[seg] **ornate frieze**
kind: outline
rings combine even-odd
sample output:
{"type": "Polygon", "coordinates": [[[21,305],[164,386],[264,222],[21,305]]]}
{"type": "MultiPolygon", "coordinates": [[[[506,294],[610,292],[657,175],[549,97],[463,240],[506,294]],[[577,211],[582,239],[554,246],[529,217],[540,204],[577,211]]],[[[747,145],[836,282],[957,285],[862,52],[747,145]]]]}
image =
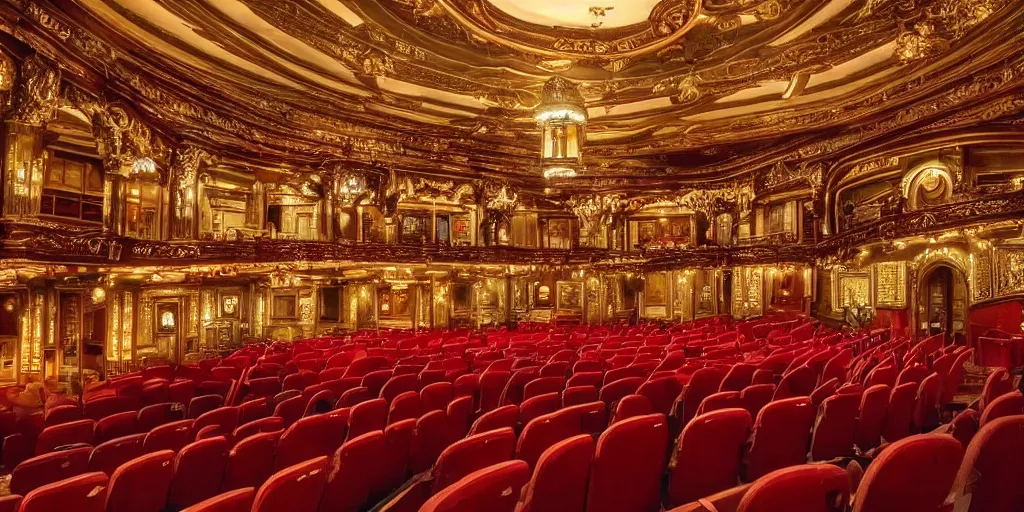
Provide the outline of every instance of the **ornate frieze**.
{"type": "Polygon", "coordinates": [[[44,124],[52,118],[59,102],[60,82],[61,78],[60,71],[50,64],[46,62],[36,53],[24,59],[21,65],[19,79],[14,95],[14,109],[9,116],[11,120],[38,126],[44,124]]]}

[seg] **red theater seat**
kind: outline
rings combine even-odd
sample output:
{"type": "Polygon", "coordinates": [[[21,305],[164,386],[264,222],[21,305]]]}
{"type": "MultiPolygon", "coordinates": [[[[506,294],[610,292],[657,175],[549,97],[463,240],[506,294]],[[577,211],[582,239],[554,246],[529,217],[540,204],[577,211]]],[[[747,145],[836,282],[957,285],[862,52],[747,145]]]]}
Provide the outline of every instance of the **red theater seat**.
{"type": "Polygon", "coordinates": [[[894,511],[905,512],[937,512],[949,494],[964,454],[964,449],[958,441],[950,436],[939,434],[926,434],[909,437],[894,443],[883,450],[867,469],[854,497],[852,512],[894,511]]]}
{"type": "Polygon", "coordinates": [[[43,454],[24,461],[17,465],[13,470],[9,484],[10,494],[26,495],[31,491],[42,486],[86,473],[89,468],[89,459],[92,449],[88,447],[84,447],[43,454]]]}
{"type": "Polygon", "coordinates": [[[595,442],[590,435],[579,435],[555,443],[541,454],[532,477],[525,489],[523,501],[516,512],[584,512],[591,463],[593,458],[595,442]]]}
{"type": "Polygon", "coordinates": [[[468,437],[452,444],[442,452],[434,468],[432,489],[434,494],[441,491],[471,473],[489,466],[510,460],[515,449],[516,438],[512,428],[506,428],[486,432],[468,437]]]}
{"type": "Polygon", "coordinates": [[[167,499],[168,505],[176,509],[185,508],[217,495],[220,491],[228,456],[228,441],[223,437],[218,436],[198,441],[188,445],[178,452],[174,460],[173,475],[167,499]]]}
{"type": "Polygon", "coordinates": [[[35,454],[39,455],[52,452],[56,447],[81,443],[91,445],[95,444],[94,429],[96,423],[92,420],[80,420],[47,427],[38,435],[35,446],[35,454]]]}
{"type": "Polygon", "coordinates": [[[263,483],[273,473],[274,457],[281,432],[269,432],[252,435],[238,442],[229,452],[222,486],[222,490],[226,491],[249,487],[256,487],[263,483]]]}
{"type": "Polygon", "coordinates": [[[473,435],[504,428],[515,428],[517,424],[519,415],[519,407],[513,404],[509,404],[489,411],[480,416],[474,423],[469,431],[469,435],[473,435]]]}
{"type": "Polygon", "coordinates": [[[254,501],[256,490],[250,487],[227,492],[213,497],[185,509],[181,512],[249,512],[254,501]]]}
{"type": "Polygon", "coordinates": [[[498,512],[513,512],[516,508],[516,499],[529,478],[529,469],[520,461],[508,461],[475,471],[448,488],[436,494],[420,508],[420,512],[475,512],[479,511],[498,512]]]}
{"type": "Polygon", "coordinates": [[[824,461],[852,455],[856,436],[857,420],[862,396],[853,394],[842,394],[827,398],[819,409],[817,418],[814,425],[810,451],[812,461],[824,461]]]}
{"type": "Polygon", "coordinates": [[[52,512],[56,511],[81,512],[105,512],[108,487],[108,477],[102,473],[88,473],[40,487],[27,494],[22,501],[19,512],[52,512]]]}
{"type": "Polygon", "coordinates": [[[889,386],[883,385],[876,385],[866,390],[861,397],[855,437],[855,443],[863,452],[876,447],[880,444],[887,413],[891,390],[889,386]]]}
{"type": "Polygon", "coordinates": [[[599,438],[595,452],[587,498],[587,512],[655,511],[659,509],[661,478],[663,472],[669,432],[666,419],[661,413],[628,419],[610,426],[599,438]]]}
{"type": "Polygon", "coordinates": [[[738,508],[738,512],[828,512],[844,510],[850,494],[850,482],[846,471],[838,467],[830,465],[801,465],[778,470],[763,476],[749,488],[741,500],[738,508]]]}
{"type": "Polygon", "coordinates": [[[670,505],[678,506],[738,485],[738,477],[743,447],[749,436],[753,420],[745,409],[734,408],[719,410],[698,416],[685,427],[676,444],[668,488],[670,505]]]}
{"type": "Polygon", "coordinates": [[[93,449],[89,458],[89,471],[102,472],[110,476],[121,465],[145,454],[143,445],[146,434],[136,434],[111,440],[98,445],[93,449]]]}
{"type": "Polygon", "coordinates": [[[274,474],[259,488],[253,503],[252,512],[317,512],[321,499],[328,474],[328,457],[320,457],[285,469],[274,474]]]}
{"type": "Polygon", "coordinates": [[[967,512],[1016,512],[1024,509],[1024,487],[1019,484],[1019,473],[1013,469],[1019,466],[1020,456],[1024,451],[1024,414],[993,419],[981,428],[969,444],[953,485],[953,497],[958,509],[967,512]]]}
{"type": "Polygon", "coordinates": [[[451,429],[444,412],[440,411],[431,411],[416,420],[412,444],[410,467],[413,473],[419,473],[430,469],[444,450],[456,438],[451,429]]]}
{"type": "Polygon", "coordinates": [[[816,413],[808,397],[796,397],[784,400],[771,402],[762,409],[755,422],[749,448],[745,460],[745,481],[753,481],[775,470],[787,467],[806,463],[812,427],[815,419],[816,413]]]}
{"type": "Polygon", "coordinates": [[[144,442],[144,451],[148,453],[163,450],[169,450],[176,452],[188,444],[193,441],[194,433],[193,426],[195,421],[190,419],[173,422],[162,425],[150,431],[146,436],[144,442]]]}
{"type": "Polygon", "coordinates": [[[357,512],[363,508],[372,492],[379,490],[373,487],[380,484],[380,479],[374,476],[379,473],[381,462],[386,458],[386,447],[385,434],[380,431],[373,431],[346,442],[334,453],[329,469],[329,475],[323,493],[321,509],[339,512],[357,512]]]}
{"type": "Polygon", "coordinates": [[[167,450],[161,450],[132,460],[120,466],[110,478],[110,485],[106,508],[107,512],[162,512],[166,504],[167,495],[173,475],[174,452],[167,450]]]}

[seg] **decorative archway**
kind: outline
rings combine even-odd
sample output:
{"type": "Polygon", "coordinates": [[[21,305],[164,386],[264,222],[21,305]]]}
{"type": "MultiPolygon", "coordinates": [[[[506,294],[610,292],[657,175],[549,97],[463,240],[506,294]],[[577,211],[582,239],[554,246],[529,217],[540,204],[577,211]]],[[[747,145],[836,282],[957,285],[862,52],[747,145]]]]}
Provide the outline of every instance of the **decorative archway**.
{"type": "Polygon", "coordinates": [[[914,288],[913,292],[914,304],[912,309],[914,332],[917,339],[942,332],[948,333],[954,340],[962,340],[965,344],[969,340],[968,305],[968,283],[966,269],[952,258],[941,258],[934,261],[929,262],[919,269],[913,281],[914,288]]]}

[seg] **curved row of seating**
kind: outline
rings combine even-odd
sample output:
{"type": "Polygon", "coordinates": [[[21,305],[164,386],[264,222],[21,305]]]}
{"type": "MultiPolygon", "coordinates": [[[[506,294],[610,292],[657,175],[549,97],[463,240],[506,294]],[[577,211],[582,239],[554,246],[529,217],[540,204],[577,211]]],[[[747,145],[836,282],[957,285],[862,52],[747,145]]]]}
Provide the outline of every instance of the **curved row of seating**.
{"type": "MultiPolygon", "coordinates": [[[[969,351],[896,339],[884,341],[886,335],[846,337],[798,319],[728,327],[714,324],[676,326],[667,332],[652,327],[633,335],[606,331],[519,334],[498,332],[455,338],[455,352],[446,341],[401,333],[387,339],[372,338],[375,332],[344,340],[314,340],[291,345],[250,346],[210,368],[234,367],[224,395],[191,398],[189,408],[155,404],[183,416],[159,427],[183,432],[174,445],[145,444],[154,430],[106,440],[118,430],[101,424],[129,423],[126,411],[93,420],[74,419],[49,426],[35,440],[40,453],[75,442],[101,444],[41,454],[36,458],[88,450],[84,471],[103,445],[135,437],[142,454],[106,467],[110,490],[100,510],[157,510],[195,506],[197,510],[273,510],[272,505],[288,503],[288,510],[360,510],[384,497],[383,510],[403,510],[478,499],[487,493],[455,489],[483,489],[509,475],[522,491],[495,501],[525,510],[648,510],[680,506],[716,493],[754,488],[779,471],[813,462],[857,458],[874,470],[873,451],[889,452],[892,441],[935,429],[950,392],[958,387],[969,351]],[[148,493],[146,507],[125,509],[125,492],[112,493],[138,478],[167,482],[167,493],[148,493]],[[208,498],[238,505],[235,509],[198,501],[208,498]],[[743,330],[769,335],[747,343],[743,330]],[[190,474],[201,475],[204,485],[190,485],[190,474]],[[60,427],[76,435],[58,436],[48,431],[60,427]],[[231,468],[244,468],[248,479],[234,475],[231,468]],[[183,487],[197,489],[181,499],[183,487]],[[295,503],[301,488],[303,505],[295,503]]],[[[978,425],[993,423],[992,405],[1003,402],[1006,378],[990,378],[987,407],[957,417],[979,417],[978,425]]],[[[21,476],[18,491],[73,496],[59,487],[31,485],[21,476]]],[[[940,438],[971,441],[955,421],[940,438]]],[[[197,389],[211,374],[182,380],[172,375],[167,388],[188,379],[197,389]]],[[[121,383],[113,382],[104,398],[118,398],[121,383]]],[[[133,414],[137,430],[142,410],[133,414]]]]}

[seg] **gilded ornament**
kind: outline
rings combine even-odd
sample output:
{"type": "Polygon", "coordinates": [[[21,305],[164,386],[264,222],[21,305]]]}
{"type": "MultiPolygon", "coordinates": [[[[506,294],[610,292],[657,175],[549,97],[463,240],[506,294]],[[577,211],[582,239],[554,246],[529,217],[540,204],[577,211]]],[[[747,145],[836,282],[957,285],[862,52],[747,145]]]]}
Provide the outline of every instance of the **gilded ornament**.
{"type": "Polygon", "coordinates": [[[11,116],[12,120],[34,125],[42,125],[52,119],[59,101],[60,71],[44,61],[37,53],[25,58],[21,65],[19,82],[14,94],[14,109],[11,116]]]}

